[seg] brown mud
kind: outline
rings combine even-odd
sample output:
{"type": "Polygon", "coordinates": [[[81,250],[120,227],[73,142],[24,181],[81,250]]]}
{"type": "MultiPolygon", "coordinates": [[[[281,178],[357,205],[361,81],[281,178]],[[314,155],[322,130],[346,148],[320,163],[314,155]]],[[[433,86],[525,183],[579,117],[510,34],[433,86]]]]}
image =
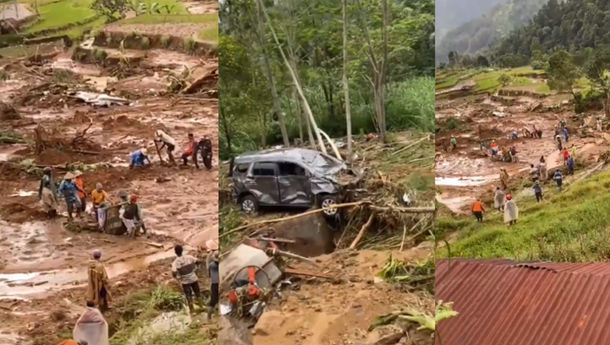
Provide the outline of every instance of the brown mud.
{"type": "MultiPolygon", "coordinates": [[[[20,116],[16,119],[0,120],[0,131],[15,134],[21,138],[17,144],[0,144],[0,245],[0,344],[24,344],[36,338],[38,344],[54,344],[59,340],[48,334],[58,334],[55,329],[71,328],[85,301],[86,263],[94,249],[100,249],[111,280],[113,293],[119,298],[150,285],[172,281],[167,258],[173,257],[173,245],[180,242],[192,251],[202,248],[206,240],[218,237],[217,195],[218,169],[217,147],[218,103],[216,85],[208,83],[189,96],[168,91],[171,77],[183,69],[206,70],[217,67],[216,56],[186,54],[176,51],[159,49],[152,51],[140,51],[141,59],[125,67],[130,77],[126,78],[114,68],[94,63],[74,61],[69,50],[35,62],[19,60],[0,65],[8,78],[0,87],[0,101],[10,103],[20,116]],[[88,212],[74,222],[83,226],[67,226],[65,206],[60,199],[60,216],[52,221],[47,218],[37,198],[41,168],[52,165],[55,179],[60,180],[67,170],[82,170],[86,189],[89,193],[100,182],[115,203],[121,190],[139,195],[148,234],[134,239],[95,232],[93,215],[88,212]],[[152,141],[155,129],[163,129],[175,138],[178,144],[174,153],[178,162],[186,144],[188,132],[197,138],[208,135],[214,144],[213,168],[209,171],[203,167],[196,170],[191,161],[186,168],[162,166],[152,141]],[[79,91],[100,92],[129,98],[130,105],[92,106],[73,97],[79,91]],[[141,147],[147,147],[153,165],[145,169],[129,169],[129,153],[141,147]]],[[[194,81],[187,76],[186,84],[194,81]]]]}
{"type": "Polygon", "coordinates": [[[496,186],[500,185],[500,172],[502,168],[507,170],[514,188],[520,186],[519,181],[527,180],[530,164],[537,165],[540,158],[544,155],[549,172],[564,165],[562,156],[553,139],[555,126],[562,120],[566,121],[570,136],[567,147],[579,164],[589,165],[599,160],[609,142],[602,132],[595,129],[595,119],[601,113],[575,114],[565,95],[551,95],[541,98],[530,97],[527,91],[506,90],[497,95],[482,96],[475,99],[470,95],[450,100],[437,101],[437,115],[436,158],[435,169],[436,185],[439,189],[436,199],[455,213],[467,213],[472,202],[478,197],[491,202],[496,186]],[[506,149],[514,145],[517,151],[518,161],[513,163],[496,161],[491,161],[488,150],[480,147],[481,140],[495,139],[501,149],[506,149]],[[521,129],[526,128],[531,131],[533,124],[543,132],[541,139],[525,138],[521,129]],[[456,137],[458,144],[455,150],[449,150],[449,141],[452,136],[456,137]],[[519,132],[519,139],[515,140],[510,139],[510,134],[514,131],[519,132]]]}

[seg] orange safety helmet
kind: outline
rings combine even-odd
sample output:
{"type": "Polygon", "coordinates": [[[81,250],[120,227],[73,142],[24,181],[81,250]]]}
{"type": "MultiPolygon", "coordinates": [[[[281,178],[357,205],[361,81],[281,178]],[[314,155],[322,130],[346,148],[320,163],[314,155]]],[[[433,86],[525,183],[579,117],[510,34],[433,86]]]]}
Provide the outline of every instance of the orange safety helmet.
{"type": "Polygon", "coordinates": [[[506,198],[507,200],[511,200],[512,198],[511,194],[506,194],[506,198]]]}

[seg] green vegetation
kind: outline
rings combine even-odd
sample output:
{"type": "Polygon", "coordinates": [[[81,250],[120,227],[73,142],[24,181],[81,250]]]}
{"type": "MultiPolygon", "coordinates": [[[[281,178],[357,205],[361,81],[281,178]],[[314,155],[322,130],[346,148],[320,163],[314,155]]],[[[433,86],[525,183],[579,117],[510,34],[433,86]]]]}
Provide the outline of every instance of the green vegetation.
{"type": "MultiPolygon", "coordinates": [[[[145,344],[141,338],[139,331],[150,325],[151,321],[164,312],[182,312],[186,313],[183,303],[183,297],[179,291],[158,286],[151,289],[143,290],[128,296],[125,303],[120,308],[120,312],[117,319],[110,319],[109,322],[112,326],[110,342],[111,345],[119,345],[128,344],[130,340],[135,340],[136,345],[145,344]]],[[[202,325],[196,321],[183,333],[169,332],[165,332],[154,337],[147,344],[171,345],[184,344],[192,345],[197,344],[211,345],[212,341],[204,335],[203,331],[199,329],[202,325]]]]}
{"type": "Polygon", "coordinates": [[[218,15],[215,13],[211,13],[209,14],[182,14],[160,15],[149,15],[147,14],[127,19],[123,19],[118,23],[125,24],[151,24],[174,23],[185,23],[208,24],[218,24],[218,15]]]}
{"type": "MultiPolygon", "coordinates": [[[[610,172],[604,172],[569,187],[561,193],[556,192],[553,183],[545,186],[545,201],[537,204],[533,196],[523,196],[517,201],[520,217],[518,223],[510,228],[505,225],[501,214],[493,209],[489,210],[484,223],[480,225],[470,218],[461,218],[455,219],[446,215],[439,215],[435,224],[436,236],[440,239],[450,232],[461,230],[460,237],[450,247],[452,257],[485,258],[512,258],[516,260],[542,260],[575,262],[592,261],[607,261],[610,257],[610,176],[610,172]]],[[[436,257],[447,257],[447,248],[437,250],[436,257]]]]}
{"type": "MultiPolygon", "coordinates": [[[[347,131],[346,113],[342,79],[343,70],[342,5],[341,1],[314,1],[267,3],[266,10],[270,20],[258,19],[255,0],[241,0],[221,3],[220,14],[231,13],[235,15],[223,17],[219,41],[220,77],[220,154],[223,159],[246,151],[294,141],[309,142],[308,123],[312,125],[303,101],[295,87],[295,78],[300,84],[316,125],[332,137],[345,136],[347,131]],[[277,35],[278,44],[274,41],[271,26],[277,35]],[[288,65],[295,71],[294,76],[290,73],[288,65]],[[281,56],[280,45],[287,61],[281,56]]],[[[347,69],[352,133],[366,133],[377,132],[383,139],[387,131],[414,130],[431,130],[434,119],[434,90],[432,82],[434,43],[434,2],[430,0],[417,0],[412,2],[388,2],[388,45],[387,74],[383,81],[386,91],[382,96],[374,90],[381,86],[371,85],[380,66],[373,67],[371,61],[381,61],[383,49],[382,2],[352,2],[348,5],[347,36],[347,69]],[[367,42],[365,30],[371,39],[367,42]],[[377,55],[372,60],[370,54],[377,55]]],[[[202,33],[199,38],[206,40],[207,34],[202,33]]]]}
{"type": "MultiPolygon", "coordinates": [[[[545,72],[541,70],[535,70],[530,66],[508,69],[502,69],[482,68],[461,70],[456,69],[438,71],[436,81],[436,90],[441,90],[450,88],[454,86],[459,82],[471,79],[475,82],[474,92],[494,92],[502,88],[519,90],[523,90],[546,95],[551,93],[549,86],[540,79],[536,81],[533,76],[538,75],[542,76],[545,72]],[[501,81],[503,74],[505,77],[505,86],[503,86],[501,81]]],[[[581,83],[587,83],[585,78],[581,83]]]]}
{"type": "Polygon", "coordinates": [[[197,38],[200,40],[208,42],[218,42],[218,28],[216,27],[211,27],[203,30],[199,33],[197,38]]]}
{"type": "Polygon", "coordinates": [[[55,2],[51,2],[39,6],[38,9],[40,16],[40,20],[31,26],[27,28],[26,33],[35,33],[43,30],[47,30],[62,27],[84,21],[87,19],[93,19],[96,15],[95,11],[90,7],[94,0],[62,0],[55,2]]]}

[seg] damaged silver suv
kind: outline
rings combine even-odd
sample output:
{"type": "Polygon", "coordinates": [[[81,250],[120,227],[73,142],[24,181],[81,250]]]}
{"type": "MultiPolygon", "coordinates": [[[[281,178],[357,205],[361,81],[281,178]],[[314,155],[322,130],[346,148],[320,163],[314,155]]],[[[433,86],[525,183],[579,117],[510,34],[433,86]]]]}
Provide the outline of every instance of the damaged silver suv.
{"type": "Polygon", "coordinates": [[[324,212],[328,217],[337,214],[337,209],[331,206],[338,202],[341,196],[341,187],[337,181],[337,177],[346,167],[343,162],[320,152],[307,149],[293,148],[268,150],[244,154],[235,158],[231,161],[230,174],[233,183],[232,190],[233,198],[245,213],[255,213],[261,206],[306,207],[318,206],[324,208],[324,212]]]}

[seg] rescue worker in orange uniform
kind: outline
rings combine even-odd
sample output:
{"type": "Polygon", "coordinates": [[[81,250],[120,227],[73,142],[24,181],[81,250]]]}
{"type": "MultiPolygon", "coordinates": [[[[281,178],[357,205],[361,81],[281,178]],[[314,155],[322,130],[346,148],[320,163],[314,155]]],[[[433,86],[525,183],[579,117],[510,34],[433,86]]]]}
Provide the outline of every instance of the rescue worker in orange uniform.
{"type": "Polygon", "coordinates": [[[473,204],[472,207],[472,211],[475,216],[477,220],[477,222],[481,223],[483,220],[483,214],[485,211],[484,207],[482,203],[478,198],[473,204]]]}

